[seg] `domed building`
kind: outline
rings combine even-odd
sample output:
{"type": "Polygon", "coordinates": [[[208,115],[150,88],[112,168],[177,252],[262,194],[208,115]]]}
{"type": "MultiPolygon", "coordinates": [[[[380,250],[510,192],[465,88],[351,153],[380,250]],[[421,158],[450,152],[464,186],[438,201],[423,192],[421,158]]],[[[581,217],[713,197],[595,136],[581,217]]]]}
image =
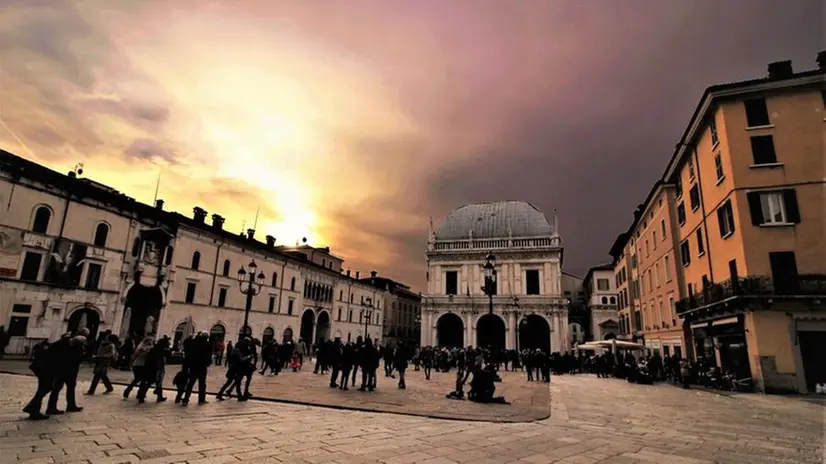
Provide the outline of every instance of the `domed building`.
{"type": "Polygon", "coordinates": [[[522,201],[475,202],[461,207],[449,214],[437,229],[431,227],[427,251],[427,291],[422,300],[421,346],[477,346],[504,349],[541,349],[547,352],[566,351],[568,346],[567,299],[563,296],[562,283],[563,249],[555,211],[552,223],[536,206],[522,201]]]}

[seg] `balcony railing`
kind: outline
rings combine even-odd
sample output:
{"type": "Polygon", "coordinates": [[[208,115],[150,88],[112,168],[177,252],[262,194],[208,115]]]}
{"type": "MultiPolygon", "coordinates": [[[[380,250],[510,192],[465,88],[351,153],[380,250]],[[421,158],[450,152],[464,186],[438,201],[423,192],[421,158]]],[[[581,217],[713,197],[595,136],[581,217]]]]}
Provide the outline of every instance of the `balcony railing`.
{"type": "MultiPolygon", "coordinates": [[[[512,295],[495,295],[493,298],[494,305],[501,307],[504,306],[511,306],[515,308],[518,306],[528,306],[540,304],[554,304],[565,305],[569,303],[568,299],[561,295],[516,295],[516,301],[512,295]]],[[[489,301],[488,296],[484,295],[440,295],[436,296],[429,296],[423,297],[422,305],[441,305],[448,304],[471,305],[471,304],[488,307],[489,301]]]]}
{"type": "Polygon", "coordinates": [[[728,280],[710,285],[701,292],[683,299],[676,303],[676,313],[681,314],[696,309],[710,306],[734,297],[785,297],[826,296],[826,275],[815,274],[817,275],[800,275],[796,279],[780,280],[776,281],[767,276],[749,276],[732,280],[728,280]]]}
{"type": "Polygon", "coordinates": [[[439,242],[435,243],[435,251],[455,251],[474,250],[478,249],[482,250],[505,249],[511,248],[522,249],[547,248],[553,247],[558,245],[553,238],[545,237],[538,237],[534,238],[528,238],[510,239],[506,238],[498,239],[470,239],[439,242]]]}

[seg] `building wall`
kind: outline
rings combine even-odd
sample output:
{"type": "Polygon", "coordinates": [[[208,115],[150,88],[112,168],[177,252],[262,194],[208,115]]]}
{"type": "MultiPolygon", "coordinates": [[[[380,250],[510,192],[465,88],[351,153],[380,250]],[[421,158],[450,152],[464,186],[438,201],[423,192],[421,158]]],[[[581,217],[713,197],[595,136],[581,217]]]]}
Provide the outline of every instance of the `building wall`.
{"type": "Polygon", "coordinates": [[[0,180],[0,189],[4,200],[0,206],[0,232],[8,237],[0,253],[0,316],[0,324],[8,329],[13,318],[27,318],[25,336],[12,336],[6,353],[24,353],[38,340],[57,338],[68,329],[70,319],[76,311],[87,309],[97,312],[100,318],[100,331],[111,329],[116,330],[120,320],[119,294],[123,287],[121,277],[127,242],[132,231],[131,220],[89,200],[84,200],[87,204],[71,202],[67,211],[63,235],[59,237],[66,201],[63,194],[40,183],[25,179],[13,181],[4,175],[0,180]],[[67,240],[77,246],[86,246],[85,259],[78,263],[78,285],[68,285],[57,281],[45,282],[53,259],[52,255],[56,242],[67,240]],[[28,282],[19,281],[27,252],[42,255],[37,281],[28,282]],[[40,205],[47,205],[52,213],[45,235],[31,231],[35,211],[40,205]],[[86,288],[89,267],[93,264],[102,265],[101,274],[96,290],[86,288]],[[95,230],[102,221],[110,227],[105,244],[99,247],[93,245],[95,230]],[[30,305],[30,313],[14,312],[15,305],[30,305]]]}

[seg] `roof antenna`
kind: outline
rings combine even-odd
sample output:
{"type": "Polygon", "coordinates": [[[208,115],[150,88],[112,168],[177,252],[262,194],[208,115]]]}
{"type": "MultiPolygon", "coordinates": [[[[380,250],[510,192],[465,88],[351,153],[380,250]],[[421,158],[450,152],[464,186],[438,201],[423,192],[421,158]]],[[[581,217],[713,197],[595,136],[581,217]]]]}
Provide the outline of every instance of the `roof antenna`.
{"type": "Polygon", "coordinates": [[[253,227],[251,228],[254,230],[258,229],[257,228],[257,224],[259,216],[260,210],[260,204],[257,209],[253,227]]]}

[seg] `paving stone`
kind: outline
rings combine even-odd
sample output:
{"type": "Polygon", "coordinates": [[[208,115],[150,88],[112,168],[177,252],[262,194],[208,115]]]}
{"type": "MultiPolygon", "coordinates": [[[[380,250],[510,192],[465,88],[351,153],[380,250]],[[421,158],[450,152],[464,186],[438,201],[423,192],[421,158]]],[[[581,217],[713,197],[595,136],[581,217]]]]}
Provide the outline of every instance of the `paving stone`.
{"type": "MultiPolygon", "coordinates": [[[[797,397],[724,396],[705,391],[684,390],[662,385],[643,386],[585,375],[555,377],[551,386],[552,417],[542,421],[523,423],[462,422],[392,414],[347,411],[258,401],[218,403],[184,408],[170,403],[137,405],[113,395],[84,397],[85,411],[38,422],[23,421],[20,410],[33,392],[35,380],[26,376],[0,375],[0,461],[61,463],[78,462],[106,463],[133,462],[162,464],[183,463],[326,463],[349,464],[378,463],[478,464],[533,463],[579,464],[694,463],[823,463],[824,408],[797,397]]],[[[505,375],[505,383],[523,379],[505,375]]],[[[80,381],[78,391],[88,386],[80,381]]]]}

